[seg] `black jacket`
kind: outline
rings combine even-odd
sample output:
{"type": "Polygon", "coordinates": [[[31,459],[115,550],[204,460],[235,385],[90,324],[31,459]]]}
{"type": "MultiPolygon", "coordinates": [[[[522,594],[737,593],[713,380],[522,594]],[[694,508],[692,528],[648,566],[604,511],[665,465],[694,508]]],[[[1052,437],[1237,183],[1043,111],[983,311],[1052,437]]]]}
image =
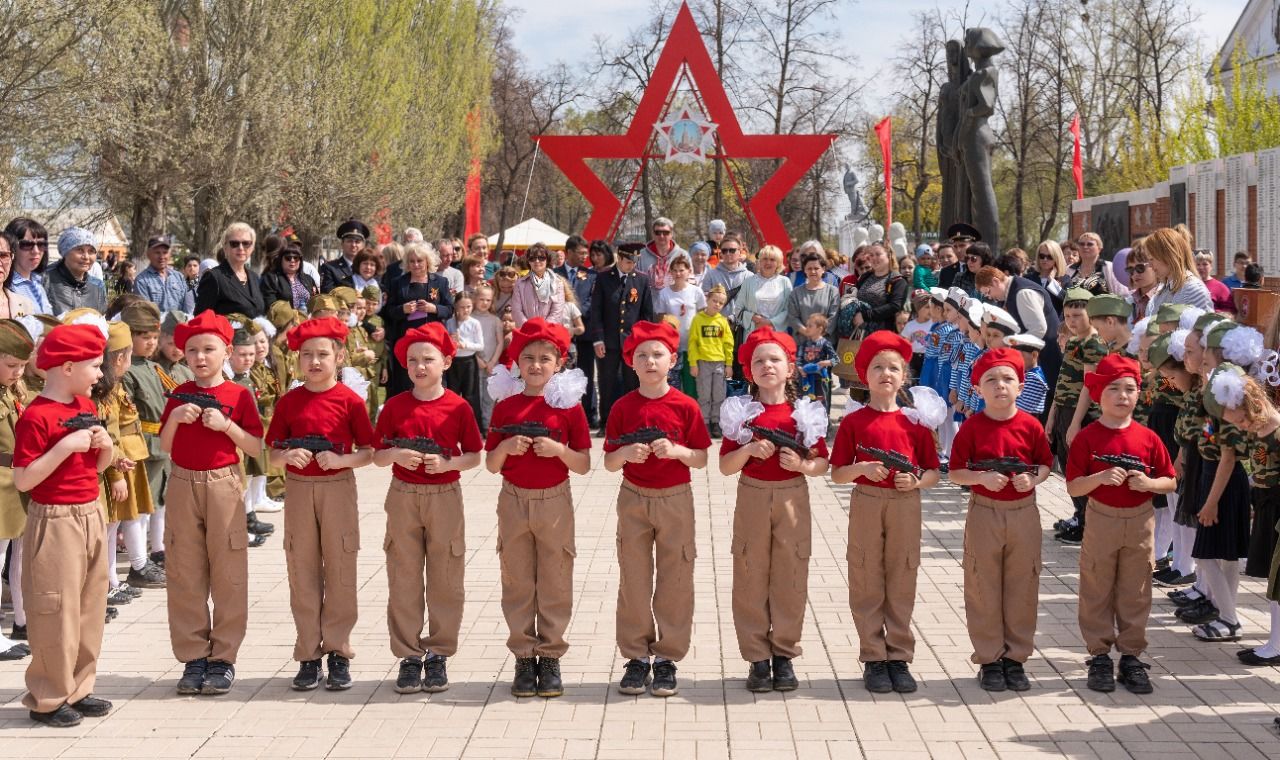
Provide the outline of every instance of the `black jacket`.
{"type": "Polygon", "coordinates": [[[321,265],[320,270],[321,281],[320,286],[322,292],[327,293],[339,286],[354,287],[352,264],[345,257],[340,255],[336,259],[328,261],[321,265]]]}
{"type": "Polygon", "coordinates": [[[211,310],[220,315],[239,313],[251,318],[265,316],[266,308],[261,281],[258,275],[251,270],[247,270],[248,282],[242,284],[227,263],[222,263],[202,274],[197,287],[195,313],[211,310]]]}
{"type": "Polygon", "coordinates": [[[607,348],[619,349],[637,321],[653,321],[654,315],[648,275],[637,271],[625,276],[620,274],[618,268],[612,267],[596,277],[591,299],[589,316],[585,336],[593,342],[603,342],[607,348]]]}
{"type": "MultiPolygon", "coordinates": [[[[282,300],[288,302],[293,306],[293,292],[287,276],[282,273],[274,271],[268,271],[261,276],[261,284],[264,302],[268,308],[277,301],[282,300]]],[[[306,272],[299,271],[296,276],[306,289],[310,297],[315,295],[319,292],[313,279],[306,272]]]]}
{"type": "Polygon", "coordinates": [[[589,267],[577,267],[572,277],[570,276],[567,265],[563,265],[552,270],[562,277],[573,290],[580,309],[585,316],[589,312],[592,294],[597,276],[597,272],[589,267]]]}

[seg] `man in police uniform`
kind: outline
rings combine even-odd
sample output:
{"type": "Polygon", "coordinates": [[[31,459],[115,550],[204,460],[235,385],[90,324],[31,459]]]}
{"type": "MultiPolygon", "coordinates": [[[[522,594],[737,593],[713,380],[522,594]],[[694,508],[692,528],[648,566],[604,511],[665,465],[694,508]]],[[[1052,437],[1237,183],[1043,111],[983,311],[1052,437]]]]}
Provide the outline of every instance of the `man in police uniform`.
{"type": "Polygon", "coordinates": [[[637,374],[622,361],[622,345],[637,321],[653,321],[654,314],[648,277],[636,271],[638,252],[618,249],[615,266],[597,276],[591,296],[589,316],[585,336],[597,360],[600,393],[599,416],[599,435],[603,436],[609,411],[616,400],[639,385],[637,374]]]}
{"type": "MultiPolygon", "coordinates": [[[[597,274],[589,265],[589,247],[587,241],[580,236],[574,235],[568,238],[565,245],[565,263],[552,270],[562,277],[573,291],[583,315],[588,315],[597,274]]],[[[586,376],[588,385],[583,398],[583,405],[590,425],[596,426],[598,422],[595,375],[596,365],[594,347],[585,330],[583,335],[574,338],[577,356],[577,366],[586,376]]]]}
{"type": "Polygon", "coordinates": [[[974,227],[968,223],[958,222],[947,229],[948,240],[952,243],[956,258],[956,262],[942,268],[939,272],[939,287],[948,288],[952,287],[955,279],[966,265],[966,252],[971,243],[981,241],[981,233],[974,227]]]}
{"type": "Polygon", "coordinates": [[[353,260],[363,247],[370,236],[369,228],[357,219],[348,219],[339,226],[336,234],[341,240],[342,256],[324,263],[320,268],[321,281],[320,285],[321,291],[326,293],[339,286],[353,287],[353,260]]]}

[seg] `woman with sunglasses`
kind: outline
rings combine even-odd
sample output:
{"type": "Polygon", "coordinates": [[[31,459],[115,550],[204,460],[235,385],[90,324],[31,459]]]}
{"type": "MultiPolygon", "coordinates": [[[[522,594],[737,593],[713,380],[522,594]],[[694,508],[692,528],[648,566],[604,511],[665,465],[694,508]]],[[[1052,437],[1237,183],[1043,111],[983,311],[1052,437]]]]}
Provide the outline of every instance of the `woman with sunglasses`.
{"type": "Polygon", "coordinates": [[[550,270],[550,253],[543,243],[535,243],[527,251],[525,259],[529,267],[529,273],[515,283],[511,304],[517,330],[529,319],[540,317],[554,324],[562,324],[565,299],[564,279],[550,270]]]}
{"type": "Polygon", "coordinates": [[[969,244],[966,250],[959,272],[952,281],[952,286],[962,289],[972,298],[978,297],[979,293],[976,283],[976,275],[983,267],[995,265],[995,256],[988,245],[980,241],[976,241],[969,244]]]}
{"type": "Polygon", "coordinates": [[[36,314],[52,314],[52,308],[43,287],[43,273],[48,262],[48,232],[38,221],[24,217],[18,217],[9,221],[3,232],[13,236],[17,246],[12,249],[13,257],[11,266],[4,282],[4,289],[24,296],[33,302],[36,314]]]}
{"type": "Polygon", "coordinates": [[[278,301],[287,301],[295,310],[305,313],[310,299],[319,292],[315,280],[308,274],[302,270],[302,252],[299,246],[288,244],[273,257],[261,279],[264,300],[268,307],[278,301]]]}
{"type": "Polygon", "coordinates": [[[1034,272],[1028,272],[1027,276],[1042,287],[1050,296],[1056,313],[1061,317],[1065,290],[1062,283],[1067,271],[1067,267],[1061,246],[1055,240],[1044,240],[1037,247],[1034,272]]]}
{"type": "MultiPolygon", "coordinates": [[[[27,297],[6,287],[3,292],[3,298],[0,302],[0,318],[14,318],[35,314],[36,305],[27,297]]],[[[19,241],[11,234],[3,231],[0,235],[0,278],[7,281],[10,275],[16,252],[19,246],[19,241]]]]}
{"type": "Polygon", "coordinates": [[[1075,240],[1079,250],[1080,259],[1078,264],[1068,270],[1068,281],[1065,288],[1082,288],[1095,295],[1110,293],[1123,297],[1128,295],[1128,289],[1116,278],[1111,262],[1102,258],[1103,248],[1101,237],[1093,232],[1085,232],[1075,240]]]}
{"type": "Polygon", "coordinates": [[[220,315],[243,314],[251,319],[265,315],[266,305],[261,281],[258,275],[248,268],[248,263],[252,255],[256,239],[256,233],[250,225],[240,222],[229,224],[222,234],[217,266],[210,269],[201,276],[197,288],[195,313],[211,310],[220,315]]]}
{"type": "Polygon", "coordinates": [[[1163,304],[1186,304],[1208,312],[1214,310],[1214,302],[1208,289],[1197,273],[1189,235],[1173,228],[1159,228],[1143,239],[1142,248],[1144,255],[1154,270],[1157,281],[1162,287],[1147,304],[1146,316],[1155,316],[1163,304]]]}
{"type": "Polygon", "coordinates": [[[1128,279],[1130,292],[1126,299],[1132,306],[1130,323],[1135,324],[1146,315],[1151,301],[1159,290],[1159,281],[1146,253],[1143,246],[1144,240],[1136,241],[1125,258],[1124,269],[1128,279]]]}

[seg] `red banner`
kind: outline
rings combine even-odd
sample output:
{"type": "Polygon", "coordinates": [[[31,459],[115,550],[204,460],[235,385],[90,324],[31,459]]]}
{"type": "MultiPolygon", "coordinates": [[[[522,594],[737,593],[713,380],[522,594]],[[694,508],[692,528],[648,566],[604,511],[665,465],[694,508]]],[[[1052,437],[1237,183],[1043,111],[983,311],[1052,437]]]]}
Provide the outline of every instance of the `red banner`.
{"type": "Polygon", "coordinates": [[[884,222],[886,231],[893,222],[892,181],[892,132],[891,117],[886,117],[873,127],[879,139],[884,169],[885,201],[886,218],[884,222]]]}
{"type": "Polygon", "coordinates": [[[464,239],[481,231],[482,224],[481,217],[481,183],[482,163],[478,150],[478,134],[480,115],[478,110],[473,110],[468,116],[469,134],[472,156],[470,168],[465,187],[465,204],[464,239]]]}
{"type": "Polygon", "coordinates": [[[1070,126],[1070,130],[1074,138],[1073,159],[1073,164],[1072,171],[1077,193],[1077,199],[1084,199],[1083,170],[1081,147],[1081,140],[1080,117],[1076,113],[1070,126]]]}

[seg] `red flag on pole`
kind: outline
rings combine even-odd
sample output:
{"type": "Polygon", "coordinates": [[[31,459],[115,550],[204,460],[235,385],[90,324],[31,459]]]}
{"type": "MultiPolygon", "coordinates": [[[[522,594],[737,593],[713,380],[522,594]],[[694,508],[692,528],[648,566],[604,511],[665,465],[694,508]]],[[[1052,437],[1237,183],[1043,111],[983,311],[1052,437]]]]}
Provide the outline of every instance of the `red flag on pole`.
{"type": "Polygon", "coordinates": [[[892,162],[891,157],[892,135],[891,117],[886,117],[876,124],[874,128],[880,142],[884,171],[885,199],[886,218],[884,223],[886,230],[892,223],[892,162]]]}
{"type": "Polygon", "coordinates": [[[482,224],[481,217],[481,182],[482,162],[478,151],[480,116],[479,110],[474,110],[468,114],[469,138],[472,154],[470,168],[465,187],[465,203],[464,238],[468,238],[472,235],[481,231],[482,224]]]}
{"type": "Polygon", "coordinates": [[[1077,199],[1084,199],[1082,154],[1081,151],[1081,139],[1080,118],[1078,112],[1074,117],[1070,126],[1070,130],[1073,136],[1074,141],[1073,156],[1073,166],[1072,170],[1077,192],[1077,199]]]}

